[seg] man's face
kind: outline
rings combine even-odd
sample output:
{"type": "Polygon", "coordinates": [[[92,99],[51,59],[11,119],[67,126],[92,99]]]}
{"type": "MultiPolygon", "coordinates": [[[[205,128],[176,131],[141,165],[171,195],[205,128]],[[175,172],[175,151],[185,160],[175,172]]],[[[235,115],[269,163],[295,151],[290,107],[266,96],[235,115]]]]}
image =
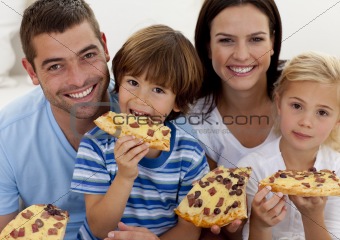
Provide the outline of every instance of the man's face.
{"type": "Polygon", "coordinates": [[[98,107],[96,103],[104,101],[110,77],[107,65],[109,58],[104,36],[103,35],[104,48],[87,21],[86,21],[69,29],[62,33],[43,33],[33,38],[33,45],[36,51],[36,57],[34,58],[35,72],[27,60],[23,59],[23,64],[32,79],[33,83],[37,85],[40,84],[46,97],[50,102],[54,114],[70,113],[75,104],[82,104],[82,106],[76,108],[76,117],[82,119],[90,118],[96,115],[98,111],[98,107]]]}

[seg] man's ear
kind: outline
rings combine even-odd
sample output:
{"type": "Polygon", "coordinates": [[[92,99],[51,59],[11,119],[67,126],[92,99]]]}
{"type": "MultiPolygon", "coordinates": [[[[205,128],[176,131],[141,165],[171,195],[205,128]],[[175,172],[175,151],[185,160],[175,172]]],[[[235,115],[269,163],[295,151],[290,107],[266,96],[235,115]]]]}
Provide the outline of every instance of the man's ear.
{"type": "Polygon", "coordinates": [[[105,34],[102,32],[101,33],[101,39],[104,49],[105,56],[107,63],[110,59],[110,57],[109,52],[107,46],[107,42],[105,34]]]}
{"type": "Polygon", "coordinates": [[[32,82],[34,85],[38,85],[40,84],[36,73],[32,65],[27,59],[28,58],[23,58],[22,60],[22,64],[26,71],[30,77],[32,81],[32,82]]]}

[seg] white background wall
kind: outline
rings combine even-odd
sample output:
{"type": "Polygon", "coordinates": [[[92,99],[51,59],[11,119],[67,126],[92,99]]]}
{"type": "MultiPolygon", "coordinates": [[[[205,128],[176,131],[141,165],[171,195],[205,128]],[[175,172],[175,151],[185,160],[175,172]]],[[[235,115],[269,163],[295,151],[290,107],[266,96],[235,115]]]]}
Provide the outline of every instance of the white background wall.
{"type": "MultiPolygon", "coordinates": [[[[191,40],[193,40],[196,19],[203,0],[99,0],[87,0],[94,10],[102,29],[107,35],[109,49],[112,57],[128,36],[138,29],[151,24],[159,23],[166,24],[176,29],[181,31],[191,40]]],[[[340,36],[340,0],[277,0],[276,2],[281,13],[283,24],[283,38],[281,59],[289,58],[305,50],[313,50],[322,51],[336,55],[340,57],[340,48],[339,44],[340,36]]],[[[12,71],[13,74],[24,74],[20,61],[22,54],[18,35],[16,35],[13,40],[18,61],[15,65],[12,71]]],[[[11,5],[12,0],[1,0],[0,7],[3,8],[11,5]]]]}

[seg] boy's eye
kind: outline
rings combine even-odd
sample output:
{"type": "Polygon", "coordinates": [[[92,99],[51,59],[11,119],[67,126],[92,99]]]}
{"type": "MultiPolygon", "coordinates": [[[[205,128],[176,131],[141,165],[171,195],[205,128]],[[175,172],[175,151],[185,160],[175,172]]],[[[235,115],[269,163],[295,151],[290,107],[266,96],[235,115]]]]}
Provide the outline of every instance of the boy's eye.
{"type": "Polygon", "coordinates": [[[127,82],[132,86],[138,86],[138,82],[134,80],[128,80],[127,82]]]}
{"type": "Polygon", "coordinates": [[[163,90],[160,88],[154,88],[153,91],[157,93],[165,93],[164,90],[163,90]]]}
{"type": "Polygon", "coordinates": [[[57,70],[61,68],[61,65],[57,64],[55,64],[53,65],[49,67],[48,66],[48,71],[53,71],[57,70]]]}

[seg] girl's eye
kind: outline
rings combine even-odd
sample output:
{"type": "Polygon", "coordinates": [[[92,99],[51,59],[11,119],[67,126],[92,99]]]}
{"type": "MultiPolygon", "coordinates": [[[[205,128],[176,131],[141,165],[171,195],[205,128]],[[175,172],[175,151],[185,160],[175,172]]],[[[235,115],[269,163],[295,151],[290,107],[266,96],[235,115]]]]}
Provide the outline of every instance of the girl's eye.
{"type": "Polygon", "coordinates": [[[327,112],[323,110],[319,110],[318,113],[318,115],[323,116],[328,116],[329,115],[328,112],[327,112]]]}
{"type": "Polygon", "coordinates": [[[296,103],[292,103],[294,104],[291,104],[292,108],[297,109],[301,109],[302,108],[300,104],[296,103]]]}
{"type": "Polygon", "coordinates": [[[153,91],[157,93],[166,93],[160,88],[154,88],[153,91]]]}
{"type": "Polygon", "coordinates": [[[134,80],[128,80],[127,82],[132,86],[138,86],[138,82],[134,80]]]}
{"type": "Polygon", "coordinates": [[[48,68],[48,71],[53,71],[57,70],[61,68],[61,65],[57,64],[53,65],[48,68]]]}

